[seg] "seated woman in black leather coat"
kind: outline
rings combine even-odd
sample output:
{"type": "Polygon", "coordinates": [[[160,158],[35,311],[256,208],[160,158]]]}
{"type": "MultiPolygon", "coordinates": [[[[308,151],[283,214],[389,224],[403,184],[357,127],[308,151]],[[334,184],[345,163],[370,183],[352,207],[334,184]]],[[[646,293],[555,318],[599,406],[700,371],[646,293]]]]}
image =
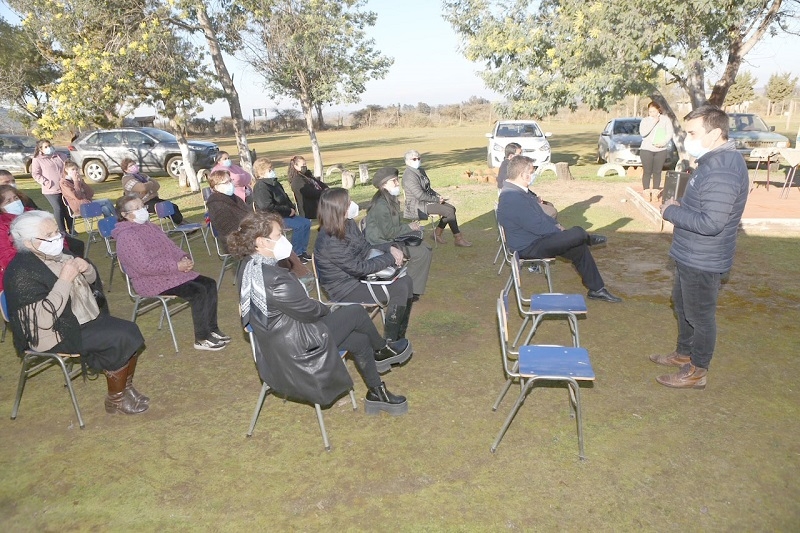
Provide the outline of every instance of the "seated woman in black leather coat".
{"type": "Polygon", "coordinates": [[[339,355],[339,350],[347,350],[354,358],[356,366],[369,390],[365,400],[365,410],[369,415],[384,411],[396,415],[407,413],[407,398],[389,392],[379,376],[378,366],[385,370],[408,359],[413,349],[405,338],[389,343],[381,337],[363,307],[357,305],[343,306],[332,312],[326,305],[309,297],[304,287],[294,275],[275,265],[277,261],[286,257],[292,246],[282,233],[282,218],[274,213],[254,213],[245,218],[238,229],[228,239],[229,251],[242,259],[237,277],[240,290],[240,305],[243,325],[251,324],[254,333],[257,365],[261,378],[281,396],[327,406],[352,387],[352,382],[339,355]]]}
{"type": "MultiPolygon", "coordinates": [[[[360,279],[394,265],[402,266],[403,252],[391,243],[369,244],[353,219],[358,213],[358,205],[350,201],[348,192],[341,188],[332,188],[325,191],[320,198],[318,218],[320,223],[319,233],[315,245],[315,259],[319,281],[332,301],[373,303],[372,293],[360,279]],[[371,249],[383,250],[382,254],[369,259],[371,249]]],[[[405,337],[413,301],[413,285],[410,276],[405,276],[397,279],[388,286],[389,300],[384,323],[384,337],[393,340],[405,337]]]]}

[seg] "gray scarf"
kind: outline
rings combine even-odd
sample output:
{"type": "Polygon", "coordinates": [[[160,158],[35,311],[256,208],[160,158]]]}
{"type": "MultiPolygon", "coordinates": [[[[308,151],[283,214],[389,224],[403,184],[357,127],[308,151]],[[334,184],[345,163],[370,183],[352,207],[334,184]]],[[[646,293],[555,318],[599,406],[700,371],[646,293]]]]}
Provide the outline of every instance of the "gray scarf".
{"type": "Polygon", "coordinates": [[[274,258],[268,258],[256,253],[251,256],[244,270],[241,284],[240,301],[240,313],[243,318],[248,317],[250,310],[251,302],[253,302],[258,310],[266,317],[268,309],[262,269],[262,264],[275,265],[278,261],[274,258]]]}

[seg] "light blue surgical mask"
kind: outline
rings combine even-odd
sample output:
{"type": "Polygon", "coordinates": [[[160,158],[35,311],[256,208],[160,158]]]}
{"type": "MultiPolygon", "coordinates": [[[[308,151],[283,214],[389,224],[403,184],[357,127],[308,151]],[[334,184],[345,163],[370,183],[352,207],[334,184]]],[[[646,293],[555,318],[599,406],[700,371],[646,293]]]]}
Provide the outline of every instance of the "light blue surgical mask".
{"type": "Polygon", "coordinates": [[[216,191],[226,195],[231,196],[234,194],[235,188],[234,184],[231,181],[226,183],[220,184],[215,187],[216,191]]]}

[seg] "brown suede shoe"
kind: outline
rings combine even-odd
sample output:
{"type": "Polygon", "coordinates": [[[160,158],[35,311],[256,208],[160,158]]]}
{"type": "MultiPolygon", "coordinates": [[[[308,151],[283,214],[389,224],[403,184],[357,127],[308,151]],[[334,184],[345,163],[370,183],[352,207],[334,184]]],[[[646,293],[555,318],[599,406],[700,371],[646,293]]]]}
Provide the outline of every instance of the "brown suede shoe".
{"type": "Polygon", "coordinates": [[[704,389],[707,381],[707,369],[703,369],[695,366],[691,363],[687,363],[682,366],[676,374],[668,374],[657,377],[656,380],[661,384],[673,388],[689,388],[704,389]]]}
{"type": "Polygon", "coordinates": [[[691,362],[691,359],[689,355],[682,355],[675,351],[669,354],[653,354],[649,356],[651,361],[657,364],[665,366],[675,366],[679,367],[691,362]]]}

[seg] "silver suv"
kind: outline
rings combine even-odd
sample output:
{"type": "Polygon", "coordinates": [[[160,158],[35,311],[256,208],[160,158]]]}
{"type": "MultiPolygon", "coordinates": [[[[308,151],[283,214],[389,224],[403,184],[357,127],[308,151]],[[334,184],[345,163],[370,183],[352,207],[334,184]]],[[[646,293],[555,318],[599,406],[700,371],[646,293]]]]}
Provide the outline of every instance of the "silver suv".
{"type": "MultiPolygon", "coordinates": [[[[75,139],[69,147],[71,158],[81,167],[86,178],[97,183],[105,181],[110,172],[121,173],[120,162],[126,158],[131,158],[139,164],[141,172],[148,174],[167,174],[175,179],[179,176],[183,163],[176,137],[170,133],[156,128],[119,128],[88,132],[75,139]]],[[[190,153],[193,157],[192,166],[197,170],[213,167],[216,156],[219,150],[216,144],[205,141],[188,141],[190,153]]]]}

